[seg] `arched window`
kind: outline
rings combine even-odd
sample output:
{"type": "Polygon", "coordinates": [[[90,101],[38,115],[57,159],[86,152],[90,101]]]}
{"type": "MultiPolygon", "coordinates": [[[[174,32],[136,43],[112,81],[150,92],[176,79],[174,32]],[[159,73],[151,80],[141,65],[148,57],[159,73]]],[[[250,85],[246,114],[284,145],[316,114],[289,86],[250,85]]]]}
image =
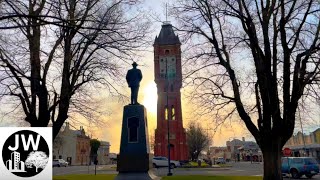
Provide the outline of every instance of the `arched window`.
{"type": "Polygon", "coordinates": [[[175,110],[173,105],[172,104],[171,109],[172,120],[175,120],[175,110]]]}
{"type": "Polygon", "coordinates": [[[168,113],[168,109],[166,105],[165,107],[165,120],[168,120],[168,116],[169,118],[168,113]]]}

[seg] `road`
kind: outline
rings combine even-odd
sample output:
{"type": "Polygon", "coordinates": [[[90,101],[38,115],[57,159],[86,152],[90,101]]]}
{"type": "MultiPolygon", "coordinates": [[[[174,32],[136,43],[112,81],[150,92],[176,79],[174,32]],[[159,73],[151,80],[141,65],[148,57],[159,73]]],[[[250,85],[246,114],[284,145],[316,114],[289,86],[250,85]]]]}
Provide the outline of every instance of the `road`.
{"type": "MultiPolygon", "coordinates": [[[[183,168],[182,169],[176,168],[178,169],[173,170],[173,174],[180,175],[220,175],[241,176],[263,176],[263,164],[261,163],[255,163],[251,164],[250,162],[238,162],[236,163],[231,163],[232,167],[226,168],[207,168],[201,169],[193,168],[192,170],[183,168]]],[[[167,168],[160,168],[154,171],[157,176],[164,176],[167,174],[168,170],[167,168]]],[[[320,180],[320,175],[318,175],[311,178],[315,180],[320,180]]],[[[307,179],[304,175],[301,179],[307,179]]],[[[283,178],[286,179],[290,179],[287,177],[283,178]]]]}
{"type": "MultiPolygon", "coordinates": [[[[224,168],[177,168],[172,170],[174,175],[220,175],[241,176],[263,176],[263,167],[262,163],[255,163],[251,164],[250,162],[238,162],[236,163],[231,163],[232,167],[224,168]]],[[[94,174],[94,166],[72,166],[70,167],[53,168],[53,175],[76,174],[94,174]]],[[[114,165],[106,165],[104,166],[97,166],[97,174],[117,174],[117,172],[114,165]]],[[[166,168],[158,168],[156,169],[152,169],[153,173],[158,176],[166,176],[168,169],[166,168]]],[[[320,180],[320,175],[318,175],[311,178],[315,180],[320,180]]],[[[304,175],[301,179],[308,179],[304,175]]],[[[289,179],[288,177],[283,179],[289,179]]]]}

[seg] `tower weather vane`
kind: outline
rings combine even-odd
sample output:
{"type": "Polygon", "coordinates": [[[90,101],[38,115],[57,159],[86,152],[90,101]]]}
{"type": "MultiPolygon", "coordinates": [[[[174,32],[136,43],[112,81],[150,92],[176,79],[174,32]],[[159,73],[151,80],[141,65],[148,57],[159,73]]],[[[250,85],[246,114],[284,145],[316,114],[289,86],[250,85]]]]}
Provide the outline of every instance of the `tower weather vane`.
{"type": "Polygon", "coordinates": [[[165,4],[165,8],[166,22],[169,21],[167,20],[168,16],[167,10],[168,4],[168,3],[165,4]]]}
{"type": "Polygon", "coordinates": [[[171,23],[168,21],[168,3],[165,3],[165,21],[162,23],[167,24],[171,23]]]}

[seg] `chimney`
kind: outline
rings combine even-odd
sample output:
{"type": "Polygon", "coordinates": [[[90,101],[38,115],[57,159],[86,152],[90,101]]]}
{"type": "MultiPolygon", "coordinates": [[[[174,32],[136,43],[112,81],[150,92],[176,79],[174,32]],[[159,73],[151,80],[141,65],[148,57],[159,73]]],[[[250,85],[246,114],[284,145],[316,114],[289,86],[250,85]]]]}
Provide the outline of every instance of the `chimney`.
{"type": "Polygon", "coordinates": [[[242,141],[245,142],[245,137],[242,137],[242,141]]]}
{"type": "Polygon", "coordinates": [[[64,128],[69,129],[69,122],[64,123],[66,124],[66,127],[64,128]]]}

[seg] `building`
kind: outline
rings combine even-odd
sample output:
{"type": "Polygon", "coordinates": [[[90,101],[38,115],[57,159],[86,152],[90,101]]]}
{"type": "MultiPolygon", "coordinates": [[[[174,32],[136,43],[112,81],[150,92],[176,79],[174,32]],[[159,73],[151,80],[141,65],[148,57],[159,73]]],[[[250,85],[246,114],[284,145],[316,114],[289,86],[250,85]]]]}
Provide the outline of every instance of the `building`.
{"type": "Polygon", "coordinates": [[[12,169],[12,160],[7,160],[6,162],[6,166],[9,171],[13,170],[12,169]]]}
{"type": "Polygon", "coordinates": [[[86,135],[84,130],[82,126],[80,126],[80,130],[75,131],[76,135],[76,143],[77,141],[76,150],[76,159],[75,164],[78,165],[87,165],[89,162],[90,164],[90,153],[91,149],[90,142],[90,137],[86,135]]]}
{"type": "Polygon", "coordinates": [[[231,160],[238,161],[251,161],[251,159],[254,161],[262,161],[262,153],[257,143],[252,141],[245,141],[245,137],[242,137],[242,140],[236,139],[230,140],[232,141],[227,141],[225,147],[210,147],[210,151],[209,151],[211,159],[215,159],[219,157],[224,157],[227,161],[231,160]]]}
{"type": "Polygon", "coordinates": [[[110,153],[109,156],[111,165],[112,164],[116,164],[117,162],[117,154],[115,153],[110,153]]]}
{"type": "Polygon", "coordinates": [[[67,161],[68,161],[69,165],[86,165],[91,162],[90,161],[90,138],[85,133],[85,131],[81,125],[80,130],[71,130],[70,125],[67,121],[66,124],[63,130],[59,133],[54,142],[53,147],[53,159],[63,159],[67,161]]]}
{"type": "Polygon", "coordinates": [[[287,142],[284,147],[290,148],[292,151],[292,156],[298,157],[303,156],[308,156],[318,158],[316,159],[320,160],[320,128],[317,129],[309,134],[310,135],[303,134],[299,131],[297,134],[292,136],[287,142]]]}
{"type": "Polygon", "coordinates": [[[262,161],[262,153],[257,143],[252,141],[244,141],[243,145],[239,148],[238,148],[240,156],[243,161],[262,161]]]}
{"type": "Polygon", "coordinates": [[[155,133],[154,156],[168,156],[168,123],[169,127],[170,155],[171,159],[176,160],[188,160],[188,150],[186,142],[186,132],[183,127],[181,101],[181,95],[180,90],[182,86],[181,50],[180,48],[181,44],[179,38],[174,32],[172,26],[169,22],[164,22],[161,29],[159,36],[156,37],[154,43],[154,68],[155,82],[157,85],[158,100],[157,105],[157,126],[155,133]]]}
{"type": "Polygon", "coordinates": [[[18,152],[12,152],[11,155],[11,159],[13,163],[13,169],[15,170],[19,169],[20,155],[20,153],[18,152]]]}
{"type": "Polygon", "coordinates": [[[15,151],[11,153],[11,159],[6,161],[5,163],[7,168],[10,172],[25,172],[25,164],[22,160],[21,162],[20,155],[20,153],[15,151]]]}
{"type": "Polygon", "coordinates": [[[244,142],[245,142],[245,138],[243,136],[242,141],[238,139],[234,139],[230,141],[227,141],[226,144],[228,152],[230,152],[230,160],[235,160],[240,161],[240,153],[238,149],[242,146],[243,146],[244,142]]]}
{"type": "Polygon", "coordinates": [[[216,147],[214,146],[209,148],[210,159],[217,159],[218,157],[222,157],[227,160],[230,160],[231,158],[231,154],[227,147],[216,147]]]}
{"type": "Polygon", "coordinates": [[[110,155],[110,143],[105,141],[100,141],[100,146],[97,152],[97,156],[98,164],[103,165],[107,164],[111,164],[110,155]]]}

